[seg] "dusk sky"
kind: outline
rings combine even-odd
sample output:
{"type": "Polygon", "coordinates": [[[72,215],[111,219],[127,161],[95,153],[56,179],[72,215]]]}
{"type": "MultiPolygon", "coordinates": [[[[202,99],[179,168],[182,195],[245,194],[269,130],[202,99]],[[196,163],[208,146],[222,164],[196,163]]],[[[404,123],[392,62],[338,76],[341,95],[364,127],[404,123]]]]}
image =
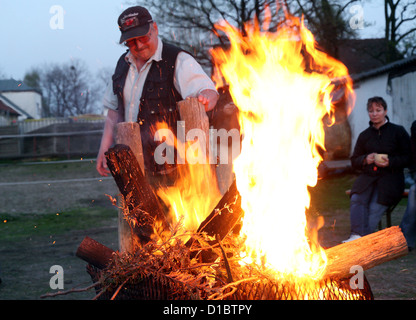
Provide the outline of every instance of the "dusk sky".
{"type": "MultiPolygon", "coordinates": [[[[33,67],[40,67],[48,63],[65,63],[75,58],[79,59],[87,63],[90,72],[94,73],[103,68],[114,68],[117,59],[125,50],[124,46],[118,44],[119,34],[117,23],[118,16],[128,5],[126,1],[120,0],[82,0],[0,0],[0,75],[18,80],[22,80],[26,72],[30,71],[33,67]]],[[[359,31],[360,37],[382,37],[384,25],[383,18],[383,8],[380,0],[362,1],[362,12],[365,23],[376,23],[370,27],[365,27],[359,31]]],[[[357,12],[346,11],[352,18],[357,12]]]]}

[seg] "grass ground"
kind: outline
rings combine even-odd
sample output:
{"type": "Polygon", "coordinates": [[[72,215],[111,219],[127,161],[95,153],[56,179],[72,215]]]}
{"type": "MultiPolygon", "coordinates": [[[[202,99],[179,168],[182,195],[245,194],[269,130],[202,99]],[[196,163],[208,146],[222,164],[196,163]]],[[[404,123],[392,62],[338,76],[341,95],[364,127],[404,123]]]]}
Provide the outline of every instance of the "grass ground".
{"type": "MultiPolygon", "coordinates": [[[[52,276],[49,272],[51,266],[58,265],[63,266],[65,290],[78,286],[84,287],[91,284],[91,280],[85,270],[86,263],[75,256],[75,252],[82,240],[87,235],[109,247],[116,250],[118,246],[117,227],[117,210],[111,203],[106,194],[113,196],[119,193],[112,179],[102,179],[95,173],[95,165],[91,160],[72,163],[55,163],[38,165],[20,164],[0,165],[0,193],[6,201],[0,208],[0,300],[37,300],[41,295],[52,291],[48,283],[52,276]],[[67,180],[60,183],[56,180],[67,180]],[[22,181],[27,184],[17,184],[22,181]]],[[[319,233],[319,238],[323,246],[333,246],[349,236],[349,201],[344,191],[350,188],[355,178],[351,173],[328,177],[319,181],[317,186],[311,190],[312,198],[311,214],[323,216],[326,223],[319,233]]],[[[404,257],[367,270],[365,274],[372,288],[375,299],[410,300],[416,299],[416,254],[413,252],[404,257]]],[[[52,299],[70,300],[91,299],[95,292],[89,291],[56,297],[52,299]]],[[[398,225],[407,203],[404,199],[393,213],[393,224],[398,225]]]]}

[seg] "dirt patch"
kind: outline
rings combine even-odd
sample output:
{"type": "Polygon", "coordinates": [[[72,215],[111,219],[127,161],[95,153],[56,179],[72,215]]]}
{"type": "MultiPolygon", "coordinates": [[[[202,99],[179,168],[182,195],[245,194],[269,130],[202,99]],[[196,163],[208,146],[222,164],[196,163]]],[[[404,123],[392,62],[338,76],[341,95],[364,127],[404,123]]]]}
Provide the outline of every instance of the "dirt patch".
{"type": "Polygon", "coordinates": [[[0,167],[0,193],[5,201],[0,209],[0,212],[7,213],[47,213],[56,212],[83,207],[90,205],[112,206],[106,194],[114,196],[118,193],[117,187],[112,177],[106,178],[99,176],[95,169],[95,163],[90,161],[84,162],[43,164],[33,165],[4,165],[0,167]]]}
{"type": "MultiPolygon", "coordinates": [[[[80,231],[73,231],[60,235],[40,236],[29,237],[23,241],[17,242],[3,242],[0,246],[0,277],[2,281],[0,285],[0,299],[9,300],[39,300],[41,295],[58,291],[51,289],[49,283],[53,274],[49,273],[52,266],[57,265],[61,266],[64,271],[64,291],[76,287],[83,288],[89,286],[92,282],[90,277],[86,271],[86,263],[74,255],[83,238],[87,235],[111,248],[118,249],[116,220],[115,225],[111,226],[80,231]]],[[[56,300],[82,300],[91,299],[96,295],[92,289],[88,291],[61,296],[52,298],[56,300]]]]}
{"type": "MultiPolygon", "coordinates": [[[[60,265],[64,268],[65,290],[79,285],[84,286],[91,284],[91,280],[85,269],[86,263],[75,256],[76,251],[83,238],[87,235],[116,250],[118,249],[117,220],[117,210],[106,195],[114,196],[118,194],[118,189],[112,178],[103,179],[95,172],[95,163],[89,160],[76,162],[49,163],[33,165],[29,164],[7,165],[0,166],[0,193],[4,200],[0,209],[0,233],[7,229],[4,217],[12,218],[28,216],[60,214],[68,210],[80,211],[78,225],[81,230],[76,227],[69,231],[38,236],[35,225],[22,240],[0,241],[0,299],[22,300],[26,299],[33,300],[50,291],[49,281],[52,276],[49,272],[51,266],[60,265]],[[105,210],[114,210],[113,219],[107,215],[97,219],[103,220],[86,227],[80,210],[88,211],[94,209],[96,213],[105,210]]],[[[78,293],[60,297],[54,299],[91,299],[94,295],[94,291],[84,293],[78,293]]]]}

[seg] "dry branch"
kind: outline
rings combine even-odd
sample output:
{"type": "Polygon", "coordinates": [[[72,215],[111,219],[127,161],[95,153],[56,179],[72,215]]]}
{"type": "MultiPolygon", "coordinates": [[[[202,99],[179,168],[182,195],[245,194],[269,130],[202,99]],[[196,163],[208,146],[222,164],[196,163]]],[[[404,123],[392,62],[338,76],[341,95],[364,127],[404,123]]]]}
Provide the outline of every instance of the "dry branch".
{"type": "Polygon", "coordinates": [[[41,299],[53,297],[70,294],[72,293],[76,293],[88,291],[100,285],[99,281],[94,283],[84,288],[72,288],[68,290],[64,291],[60,291],[51,293],[47,293],[43,295],[40,296],[41,299]]]}

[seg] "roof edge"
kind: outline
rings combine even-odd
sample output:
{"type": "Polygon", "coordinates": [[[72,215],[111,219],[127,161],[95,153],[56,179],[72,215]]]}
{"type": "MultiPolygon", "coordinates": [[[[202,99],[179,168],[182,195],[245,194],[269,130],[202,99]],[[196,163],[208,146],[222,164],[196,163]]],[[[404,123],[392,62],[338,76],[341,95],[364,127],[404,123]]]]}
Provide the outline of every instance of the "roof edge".
{"type": "Polygon", "coordinates": [[[14,109],[21,113],[23,115],[27,116],[27,118],[32,119],[34,118],[28,113],[24,110],[18,106],[9,99],[3,95],[2,95],[0,91],[0,99],[4,100],[2,101],[9,105],[14,109]]]}
{"type": "Polygon", "coordinates": [[[415,64],[416,66],[416,55],[413,55],[413,56],[393,62],[383,66],[364,72],[356,74],[352,74],[351,77],[354,82],[359,82],[368,78],[374,77],[391,71],[398,68],[402,68],[410,64],[415,64]]]}

